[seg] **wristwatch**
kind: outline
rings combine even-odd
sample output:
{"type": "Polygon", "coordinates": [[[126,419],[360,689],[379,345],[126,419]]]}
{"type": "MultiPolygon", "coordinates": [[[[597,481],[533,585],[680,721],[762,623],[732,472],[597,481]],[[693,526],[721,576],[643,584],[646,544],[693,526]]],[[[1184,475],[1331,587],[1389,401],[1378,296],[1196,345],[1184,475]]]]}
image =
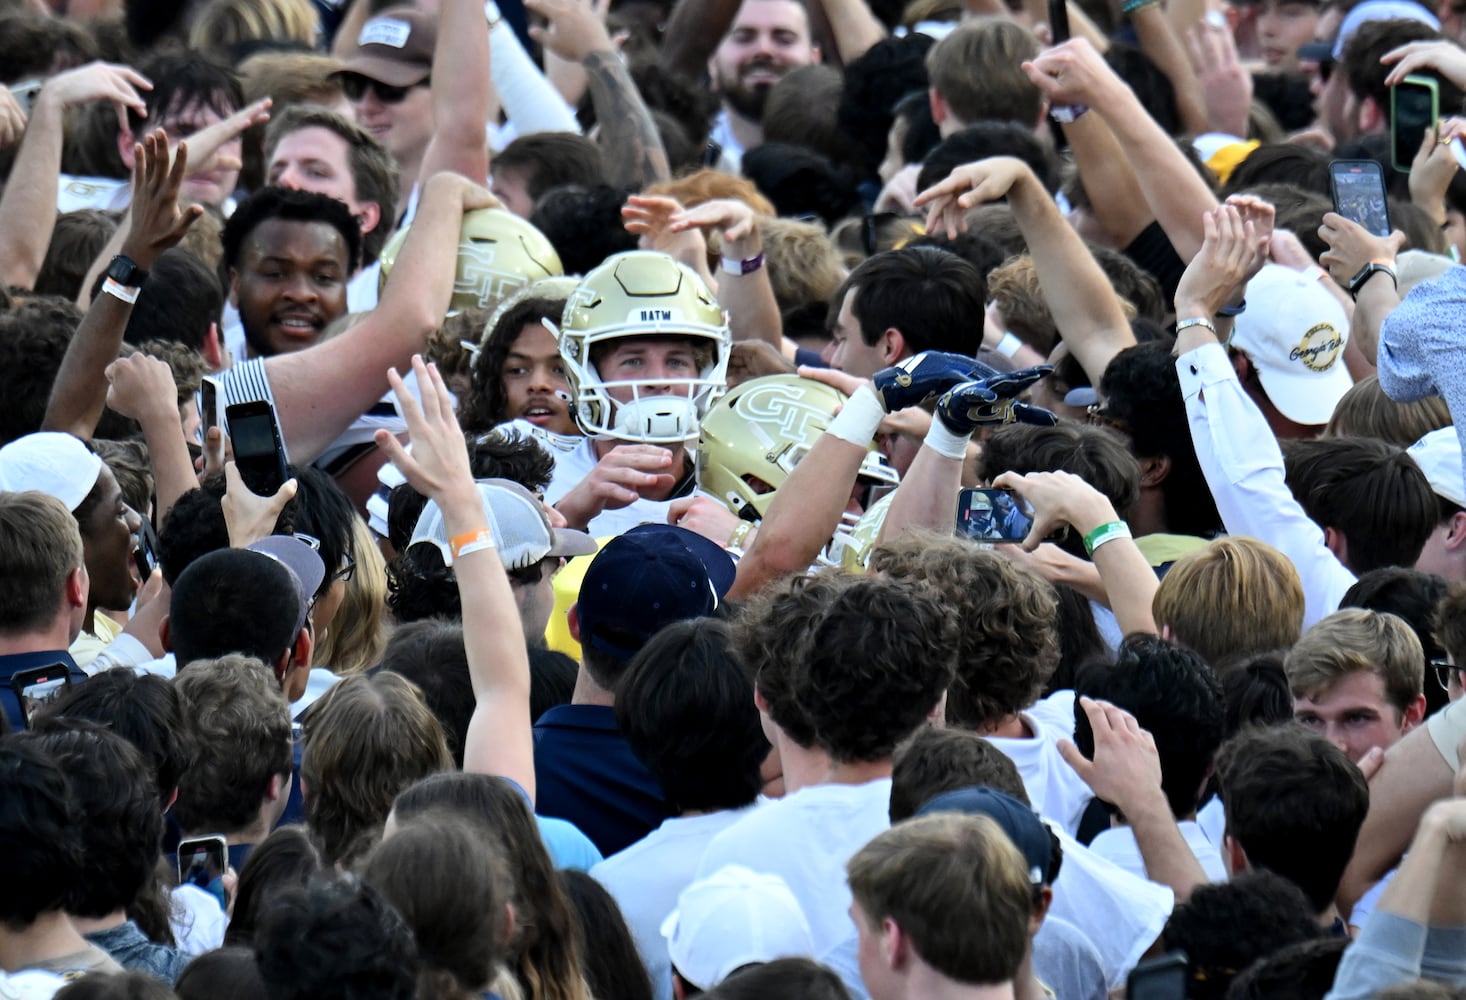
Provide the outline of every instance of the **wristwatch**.
{"type": "Polygon", "coordinates": [[[1373,260],[1360,269],[1349,282],[1348,287],[1349,293],[1356,298],[1366,283],[1378,272],[1382,272],[1388,275],[1398,291],[1398,277],[1393,262],[1382,260],[1373,260]]]}
{"type": "Polygon", "coordinates": [[[129,257],[119,254],[113,258],[105,272],[105,277],[114,281],[121,286],[134,289],[141,288],[148,278],[148,272],[142,269],[129,257]]]}

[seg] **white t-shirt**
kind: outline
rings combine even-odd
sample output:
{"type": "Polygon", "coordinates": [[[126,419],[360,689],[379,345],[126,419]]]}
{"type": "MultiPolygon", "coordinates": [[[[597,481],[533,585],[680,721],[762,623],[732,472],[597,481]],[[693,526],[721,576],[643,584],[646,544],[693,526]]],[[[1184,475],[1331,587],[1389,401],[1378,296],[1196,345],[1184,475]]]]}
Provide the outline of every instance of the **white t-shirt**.
{"type": "Polygon", "coordinates": [[[985,737],[996,748],[1010,758],[1017,767],[1034,810],[1071,835],[1077,832],[1083,812],[1093,796],[1088,786],[1060,755],[1057,744],[1062,739],[1074,739],[1074,691],[1060,690],[1036,703],[1021,716],[1035,734],[1033,738],[985,737]]]}
{"type": "Polygon", "coordinates": [[[1159,937],[1175,905],[1173,890],[1129,873],[1078,842],[1050,821],[1049,825],[1059,837],[1064,859],[1053,887],[1053,902],[1049,913],[1071,923],[1087,935],[1098,951],[1110,988],[1123,985],[1127,975],[1159,937]]]}
{"type": "Polygon", "coordinates": [[[179,949],[191,955],[199,955],[222,947],[229,920],[216,897],[196,885],[185,883],[171,889],[172,906],[169,919],[179,949]]]}
{"type": "Polygon", "coordinates": [[[1212,796],[1198,812],[1197,823],[1208,840],[1220,851],[1224,846],[1225,830],[1225,812],[1220,796],[1212,796]]]}
{"type": "MultiPolygon", "coordinates": [[[[1096,855],[1106,858],[1128,872],[1142,878],[1148,878],[1147,870],[1132,830],[1128,827],[1117,827],[1100,832],[1090,843],[1090,848],[1096,855]]],[[[1178,824],[1184,839],[1211,882],[1227,882],[1228,874],[1219,850],[1207,837],[1197,822],[1184,820],[1178,824]]]]}
{"type": "Polygon", "coordinates": [[[844,866],[852,855],[889,826],[890,778],[884,778],[857,785],[829,784],[806,787],[755,810],[711,840],[697,872],[702,878],[731,863],[782,877],[802,907],[811,929],[816,958],[835,947],[853,931],[849,911],[851,900],[844,866]]]}
{"type": "Polygon", "coordinates": [[[650,976],[656,1000],[672,1000],[671,961],[660,928],[666,917],[676,908],[678,896],[693,881],[708,844],[718,834],[749,814],[756,806],[722,811],[697,816],[669,818],[645,837],[591,868],[590,874],[603,885],[619,905],[650,976]]]}
{"type": "Polygon", "coordinates": [[[37,970],[25,970],[11,974],[0,970],[0,1000],[49,1000],[68,982],[60,976],[47,971],[37,970]]]}

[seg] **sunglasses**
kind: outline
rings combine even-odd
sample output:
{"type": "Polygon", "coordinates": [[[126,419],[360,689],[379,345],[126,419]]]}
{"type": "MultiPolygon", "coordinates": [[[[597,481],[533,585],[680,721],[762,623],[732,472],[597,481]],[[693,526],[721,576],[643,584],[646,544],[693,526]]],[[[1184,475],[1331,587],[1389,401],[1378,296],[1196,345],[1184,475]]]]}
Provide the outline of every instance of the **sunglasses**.
{"type": "Polygon", "coordinates": [[[430,78],[426,78],[418,84],[407,86],[392,86],[358,74],[345,74],[340,77],[342,89],[348,100],[354,102],[361,100],[370,89],[381,103],[388,104],[401,103],[412,89],[419,86],[430,86],[430,78]]]}
{"type": "Polygon", "coordinates": [[[1111,415],[1103,404],[1096,402],[1086,407],[1086,418],[1089,425],[1108,427],[1125,434],[1131,432],[1128,423],[1111,415]]]}
{"type": "Polygon", "coordinates": [[[1452,672],[1459,674],[1463,667],[1451,664],[1442,659],[1431,660],[1431,665],[1434,669],[1437,680],[1442,689],[1449,692],[1452,672]]]}

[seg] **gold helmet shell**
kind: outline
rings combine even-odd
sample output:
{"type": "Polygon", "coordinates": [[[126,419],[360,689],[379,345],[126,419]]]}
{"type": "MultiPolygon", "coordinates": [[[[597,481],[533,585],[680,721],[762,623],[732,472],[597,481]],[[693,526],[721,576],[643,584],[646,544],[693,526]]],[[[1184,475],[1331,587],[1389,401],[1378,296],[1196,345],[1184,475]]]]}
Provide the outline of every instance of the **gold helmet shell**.
{"type": "Polygon", "coordinates": [[[725,391],[731,336],[723,311],[702,278],[669,255],[652,251],[632,251],[614,255],[585,276],[568,299],[557,336],[577,421],[586,433],[648,443],[680,443],[696,437],[698,424],[713,401],[725,391]],[[689,339],[699,362],[696,376],[685,379],[618,380],[615,384],[628,388],[634,398],[625,404],[613,401],[593,360],[598,347],[610,341],[630,337],[689,339]]]}
{"type": "MultiPolygon", "coordinates": [[[[492,308],[527,284],[540,279],[563,274],[563,268],[557,253],[547,238],[527,221],[501,208],[475,209],[464,214],[460,231],[454,286],[449,312],[473,308],[492,308]]],[[[403,226],[390,238],[380,254],[379,295],[383,292],[411,226],[403,226]]]]}

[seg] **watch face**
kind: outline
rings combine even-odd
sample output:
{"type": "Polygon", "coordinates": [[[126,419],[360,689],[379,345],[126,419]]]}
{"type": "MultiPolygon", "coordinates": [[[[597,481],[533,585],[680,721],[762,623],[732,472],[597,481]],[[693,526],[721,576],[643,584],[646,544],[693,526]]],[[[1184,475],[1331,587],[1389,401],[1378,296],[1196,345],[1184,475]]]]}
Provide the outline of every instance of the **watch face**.
{"type": "Polygon", "coordinates": [[[106,276],[125,286],[134,286],[138,283],[136,277],[141,273],[136,264],[128,258],[119,255],[112,260],[106,272],[106,276]]]}

